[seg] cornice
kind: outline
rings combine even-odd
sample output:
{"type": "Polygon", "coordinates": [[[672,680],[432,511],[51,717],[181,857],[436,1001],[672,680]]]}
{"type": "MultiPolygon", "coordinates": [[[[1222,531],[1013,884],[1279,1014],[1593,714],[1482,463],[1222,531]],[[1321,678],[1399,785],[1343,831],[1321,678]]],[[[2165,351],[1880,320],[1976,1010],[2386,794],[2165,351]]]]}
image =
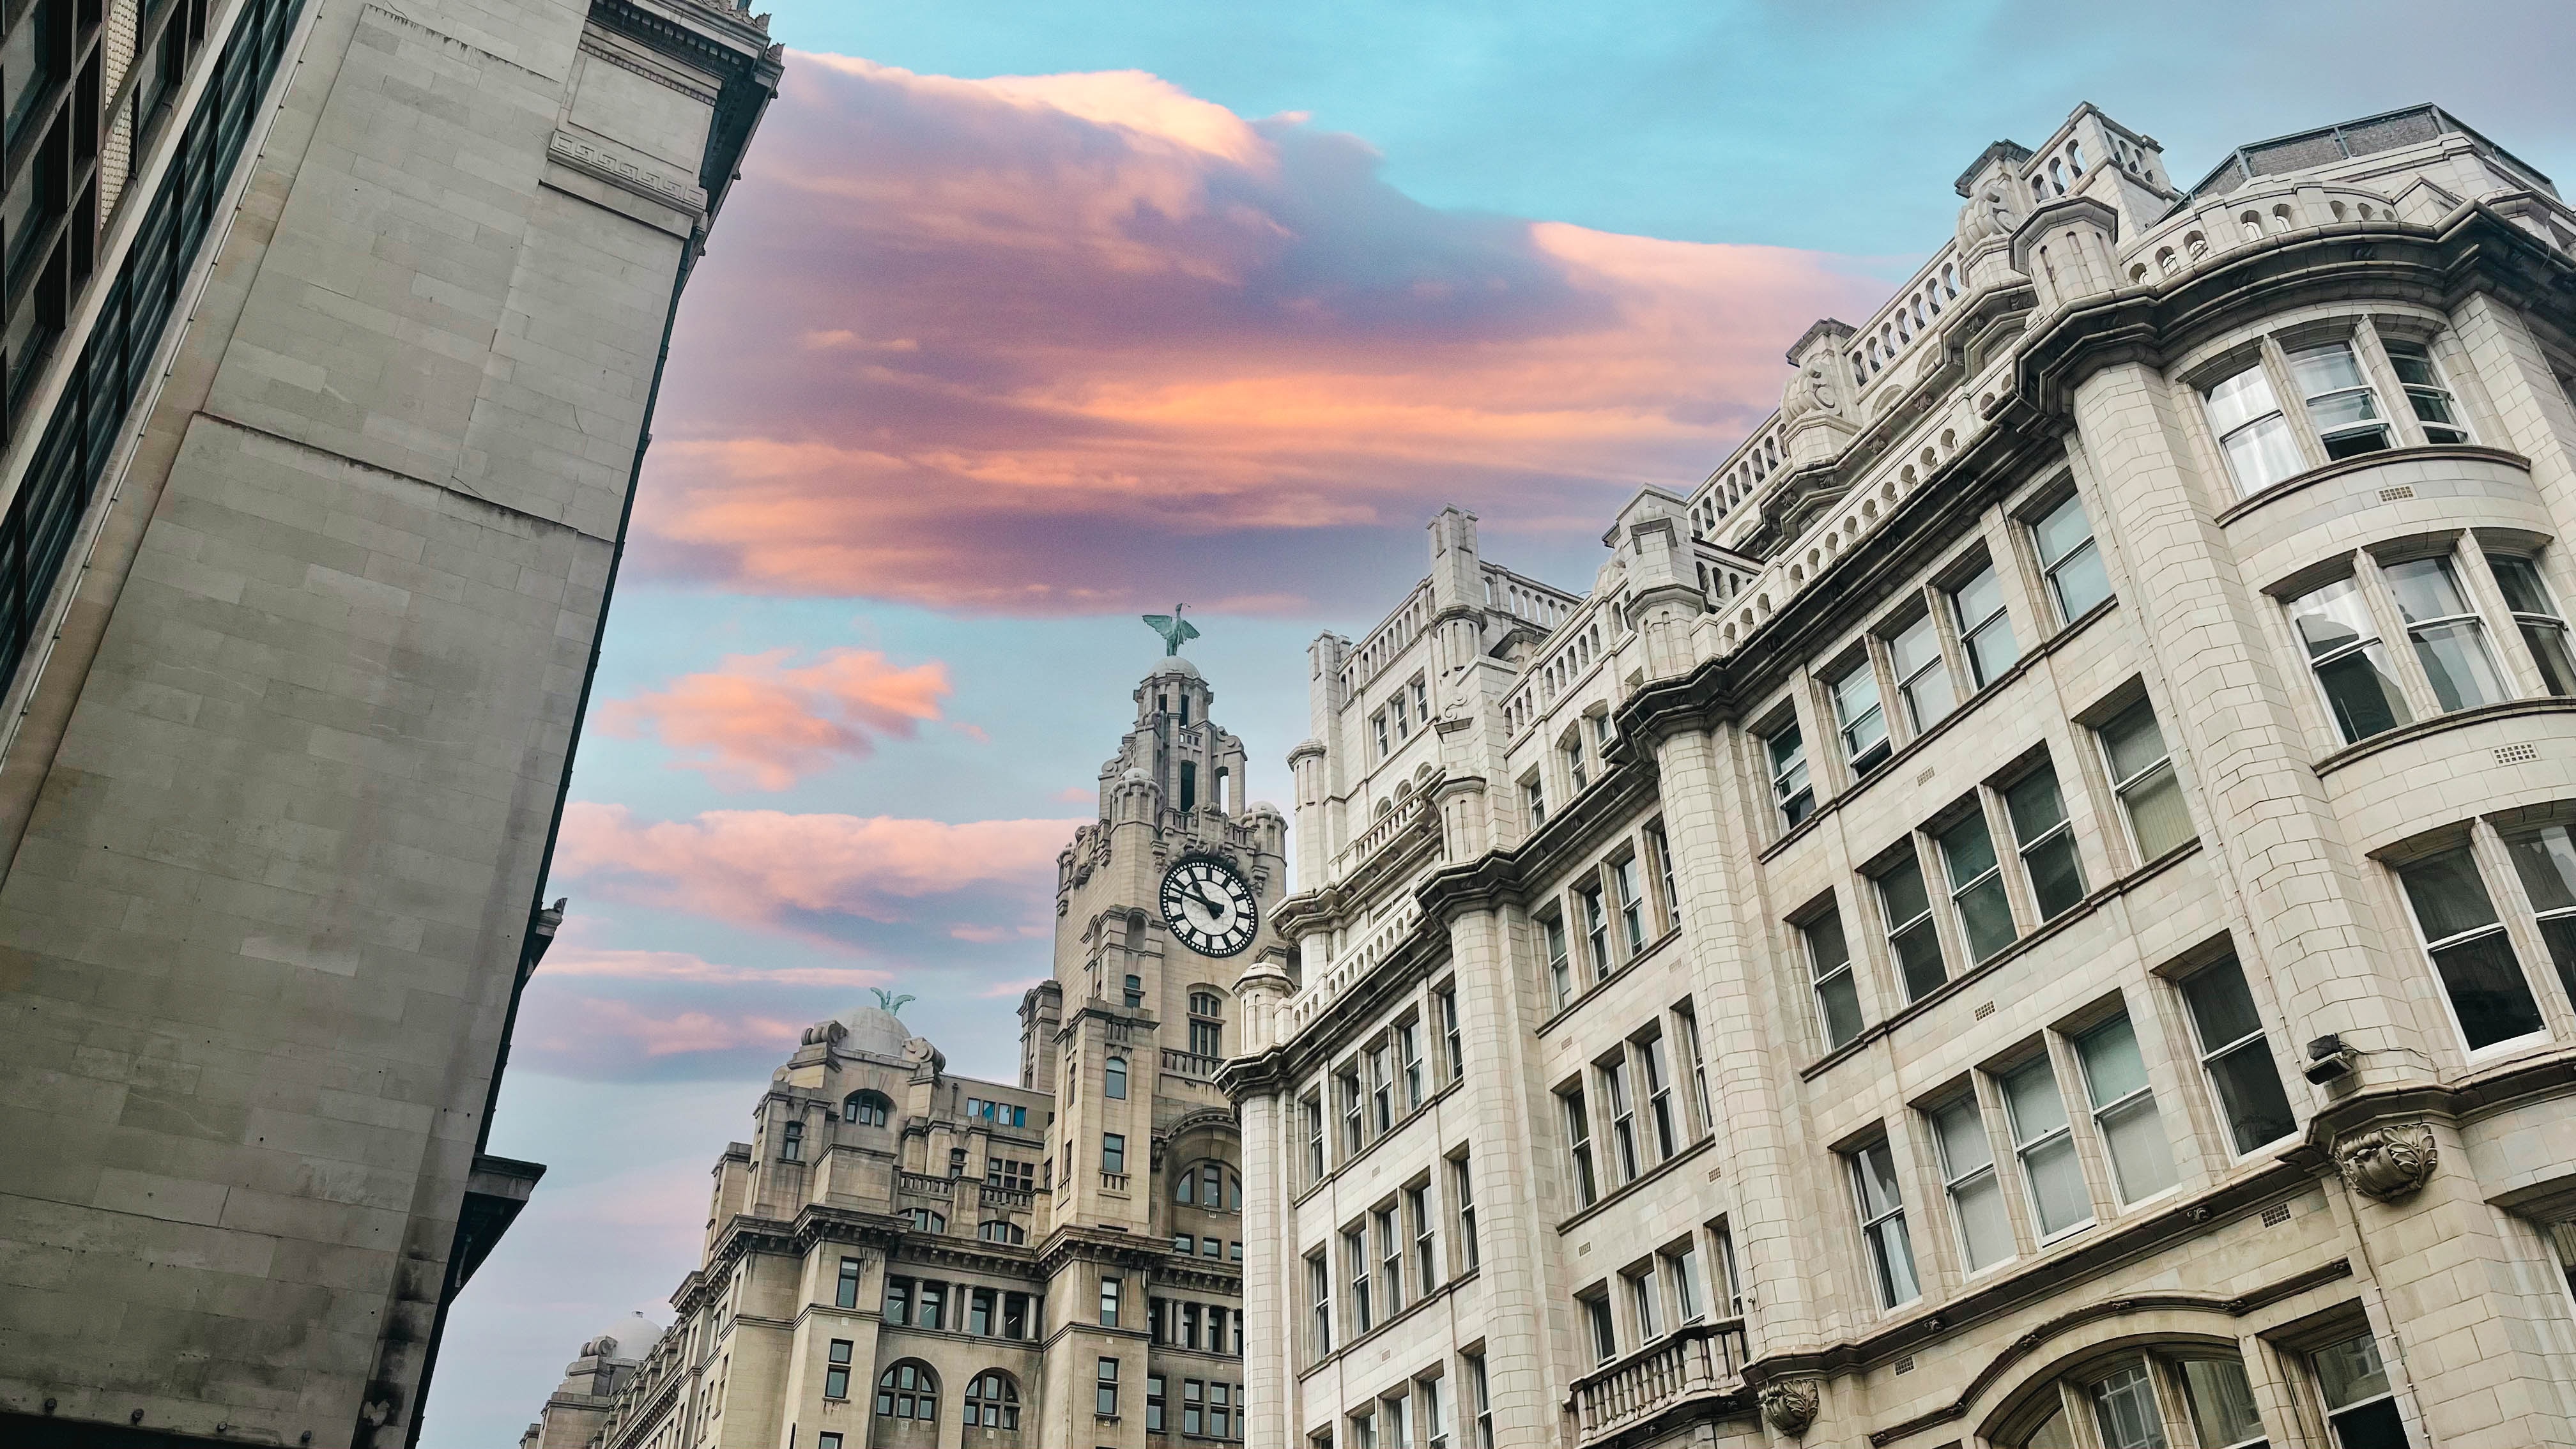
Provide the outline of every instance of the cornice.
{"type": "Polygon", "coordinates": [[[1099,1262],[1142,1270],[1162,1268],[1173,1256],[1167,1244],[1112,1230],[1065,1224],[1052,1232],[1034,1254],[1038,1273],[1051,1279],[1075,1261],[1099,1262]]]}

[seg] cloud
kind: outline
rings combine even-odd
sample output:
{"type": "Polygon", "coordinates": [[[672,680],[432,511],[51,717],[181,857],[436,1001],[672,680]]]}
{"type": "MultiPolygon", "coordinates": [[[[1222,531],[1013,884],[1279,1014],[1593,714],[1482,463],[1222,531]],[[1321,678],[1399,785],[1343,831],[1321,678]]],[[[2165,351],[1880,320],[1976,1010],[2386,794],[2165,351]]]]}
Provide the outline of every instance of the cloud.
{"type": "Polygon", "coordinates": [[[706,812],[686,821],[640,821],[623,805],[577,802],[567,804],[555,862],[558,877],[583,880],[613,898],[685,910],[737,924],[767,926],[834,939],[853,923],[913,920],[926,899],[970,893],[990,903],[979,915],[1014,919],[1037,915],[1054,887],[1054,859],[1070,840],[1076,821],[1031,819],[947,823],[928,820],[755,810],[706,812]]]}
{"type": "Polygon", "coordinates": [[[687,1008],[667,1016],[656,1016],[636,1004],[617,999],[578,997],[568,1003],[570,1009],[551,1014],[550,1029],[536,1034],[528,1044],[540,1053],[571,1060],[595,1059],[605,1052],[634,1052],[648,1058],[753,1048],[776,1050],[794,1047],[801,1038],[804,1023],[753,1014],[726,1014],[687,1008]]]}
{"type": "MultiPolygon", "coordinates": [[[[1818,315],[1861,307],[1884,289],[1831,256],[1777,248],[1674,242],[1420,206],[1386,183],[1368,146],[1290,115],[1250,121],[1141,72],[959,80],[829,56],[797,56],[683,313],[650,484],[639,501],[639,567],[749,591],[887,598],[943,608],[1041,614],[1123,609],[1180,595],[1211,609],[1294,611],[1411,554],[1412,528],[1453,499],[1570,546],[1639,484],[1689,485],[1777,401],[1782,347],[1818,315]]],[[[735,768],[795,771],[761,756],[735,768]]]]}
{"type": "Polygon", "coordinates": [[[819,966],[747,967],[711,962],[689,953],[657,950],[567,949],[560,947],[549,953],[540,970],[549,978],[579,977],[639,982],[707,984],[847,987],[854,997],[860,988],[890,983],[893,974],[875,968],[819,966]]]}
{"type": "Polygon", "coordinates": [[[810,666],[788,667],[789,648],[726,657],[715,671],[683,675],[665,689],[611,702],[601,711],[600,727],[610,734],[632,738],[650,733],[679,754],[672,767],[700,770],[722,785],[750,784],[773,792],[847,758],[866,757],[880,738],[911,738],[920,722],[939,719],[942,700],[952,692],[945,665],[937,660],[898,670],[880,652],[829,648],[810,666]]]}

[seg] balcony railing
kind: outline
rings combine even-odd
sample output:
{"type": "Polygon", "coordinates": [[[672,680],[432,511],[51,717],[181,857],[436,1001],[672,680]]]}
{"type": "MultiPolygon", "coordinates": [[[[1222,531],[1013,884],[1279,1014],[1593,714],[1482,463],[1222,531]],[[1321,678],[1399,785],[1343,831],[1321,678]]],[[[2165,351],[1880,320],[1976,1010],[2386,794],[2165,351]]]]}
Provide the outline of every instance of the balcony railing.
{"type": "Polygon", "coordinates": [[[1125,1195],[1129,1190],[1129,1174],[1123,1173],[1104,1172],[1100,1174],[1103,1191],[1125,1195]]]}
{"type": "Polygon", "coordinates": [[[1034,1191],[1012,1189],[985,1184],[980,1186],[980,1205],[988,1209],[1025,1211],[1033,1209],[1034,1191]]]}
{"type": "Polygon", "coordinates": [[[1590,1444],[1644,1423],[1672,1409],[1699,1400],[1714,1400],[1742,1393],[1746,1345],[1741,1318],[1685,1326],[1654,1345],[1576,1383],[1567,1407],[1575,1418],[1578,1442],[1590,1444]]]}
{"type": "Polygon", "coordinates": [[[953,1196],[953,1179],[941,1176],[934,1176],[903,1171],[898,1173],[898,1186],[900,1190],[945,1198],[953,1196]]]}
{"type": "Polygon", "coordinates": [[[1161,1071],[1196,1081],[1211,1081],[1215,1071],[1223,1062],[1224,1058],[1165,1048],[1161,1052],[1161,1071]]]}

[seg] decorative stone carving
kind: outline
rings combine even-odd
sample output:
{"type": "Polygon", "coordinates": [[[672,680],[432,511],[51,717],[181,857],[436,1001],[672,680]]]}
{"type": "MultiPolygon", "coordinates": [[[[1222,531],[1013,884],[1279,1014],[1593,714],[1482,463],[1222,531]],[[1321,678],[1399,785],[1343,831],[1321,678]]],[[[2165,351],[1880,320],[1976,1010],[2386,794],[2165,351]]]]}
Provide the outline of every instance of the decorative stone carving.
{"type": "Polygon", "coordinates": [[[2394,1202],[2420,1189],[2433,1173],[2438,1163],[2437,1141],[2429,1127],[2422,1122],[2383,1123],[2341,1136],[2335,1143],[2331,1154],[2344,1179],[2353,1189],[2374,1200],[2394,1202]]]}
{"type": "Polygon", "coordinates": [[[1759,1403],[1766,1418],[1779,1432],[1799,1437],[1814,1423],[1820,1411],[1820,1394],[1817,1382],[1811,1379],[1773,1381],[1764,1385],[1759,1392],[1759,1403]]]}

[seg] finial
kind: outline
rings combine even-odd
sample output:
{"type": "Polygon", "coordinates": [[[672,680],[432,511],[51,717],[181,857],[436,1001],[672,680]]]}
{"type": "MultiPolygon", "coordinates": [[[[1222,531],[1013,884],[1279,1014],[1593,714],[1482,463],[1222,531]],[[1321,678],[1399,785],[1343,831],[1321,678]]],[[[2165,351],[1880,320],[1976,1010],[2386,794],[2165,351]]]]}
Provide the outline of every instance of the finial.
{"type": "Polygon", "coordinates": [[[877,997],[880,1008],[892,1014],[899,1014],[901,1006],[917,998],[913,994],[893,995],[887,988],[871,987],[877,997]]]}
{"type": "Polygon", "coordinates": [[[1171,615],[1148,615],[1140,617],[1166,642],[1166,657],[1177,656],[1182,642],[1200,637],[1200,630],[1180,616],[1186,604],[1176,604],[1171,615]]]}

